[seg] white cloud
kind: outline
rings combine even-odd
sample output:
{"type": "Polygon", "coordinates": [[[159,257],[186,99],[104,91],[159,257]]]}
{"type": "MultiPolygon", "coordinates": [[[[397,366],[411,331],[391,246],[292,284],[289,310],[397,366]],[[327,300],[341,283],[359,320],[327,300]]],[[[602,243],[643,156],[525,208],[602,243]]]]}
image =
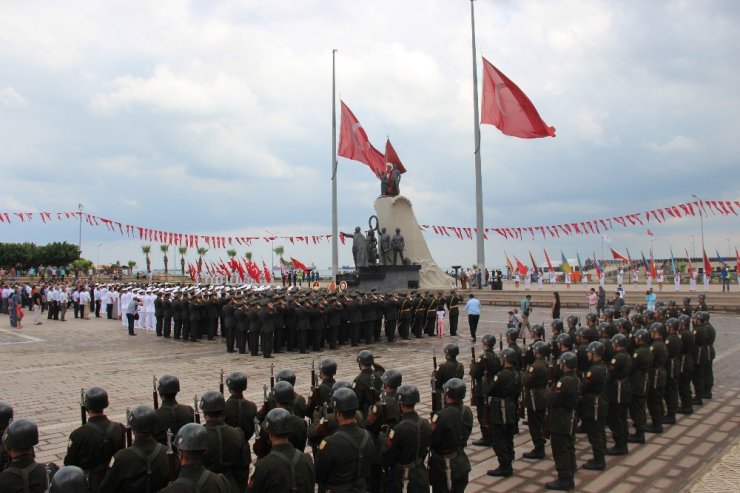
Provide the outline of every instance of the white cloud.
{"type": "Polygon", "coordinates": [[[11,107],[18,107],[26,105],[26,101],[14,88],[9,86],[5,86],[0,88],[0,106],[11,107]]]}
{"type": "Polygon", "coordinates": [[[663,143],[653,142],[649,142],[645,144],[645,147],[658,153],[692,152],[700,149],[700,144],[694,139],[681,135],[676,135],[668,141],[663,143]]]}

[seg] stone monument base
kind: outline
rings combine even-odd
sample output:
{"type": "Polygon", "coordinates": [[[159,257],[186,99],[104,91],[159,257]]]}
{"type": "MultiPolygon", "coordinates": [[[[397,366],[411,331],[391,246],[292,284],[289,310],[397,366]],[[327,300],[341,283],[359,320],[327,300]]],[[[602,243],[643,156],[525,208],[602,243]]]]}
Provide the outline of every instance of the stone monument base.
{"type": "Polygon", "coordinates": [[[349,290],[357,290],[367,292],[374,288],[380,292],[395,290],[419,289],[421,265],[379,265],[360,268],[358,272],[337,275],[337,284],[344,280],[347,284],[349,290]]]}

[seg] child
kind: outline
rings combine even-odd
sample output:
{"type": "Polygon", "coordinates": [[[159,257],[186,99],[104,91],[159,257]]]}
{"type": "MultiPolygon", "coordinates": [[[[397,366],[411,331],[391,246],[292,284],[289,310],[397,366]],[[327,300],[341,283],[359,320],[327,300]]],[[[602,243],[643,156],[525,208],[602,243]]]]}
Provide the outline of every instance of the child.
{"type": "Polygon", "coordinates": [[[436,315],[436,329],[438,337],[444,336],[445,328],[445,313],[444,304],[440,303],[437,308],[436,315]]]}

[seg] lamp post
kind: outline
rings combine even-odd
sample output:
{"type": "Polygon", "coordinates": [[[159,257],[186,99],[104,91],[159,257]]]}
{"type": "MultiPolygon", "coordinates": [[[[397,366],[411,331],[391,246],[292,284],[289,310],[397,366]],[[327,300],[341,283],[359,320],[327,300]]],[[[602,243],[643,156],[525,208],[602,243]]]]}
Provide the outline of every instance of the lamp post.
{"type": "Polygon", "coordinates": [[[82,258],[81,240],[82,232],[82,217],[83,205],[82,203],[78,203],[79,219],[79,233],[78,240],[79,258],[82,258]]]}
{"type": "Polygon", "coordinates": [[[273,268],[274,264],[274,243],[275,233],[269,232],[271,231],[266,230],[266,231],[270,236],[271,259],[270,272],[273,278],[274,278],[274,272],[273,268]]]}
{"type": "Polygon", "coordinates": [[[693,234],[689,235],[691,238],[691,242],[692,250],[691,257],[694,258],[695,256],[695,236],[696,235],[693,234]]]}
{"type": "Polygon", "coordinates": [[[703,212],[703,208],[700,206],[703,204],[703,200],[699,198],[696,194],[692,194],[692,197],[698,201],[699,201],[700,205],[698,208],[699,209],[700,217],[701,233],[701,237],[702,255],[704,255],[705,249],[704,241],[703,218],[704,214],[703,212]]]}

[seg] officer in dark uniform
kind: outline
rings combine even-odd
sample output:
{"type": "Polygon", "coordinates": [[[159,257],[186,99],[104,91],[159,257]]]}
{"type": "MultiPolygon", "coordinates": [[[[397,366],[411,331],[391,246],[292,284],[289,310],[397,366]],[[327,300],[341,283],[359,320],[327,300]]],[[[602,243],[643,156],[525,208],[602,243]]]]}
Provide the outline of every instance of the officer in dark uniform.
{"type": "MultiPolygon", "coordinates": [[[[529,345],[524,348],[522,358],[522,363],[524,370],[529,365],[531,365],[536,359],[534,348],[534,344],[539,341],[544,341],[545,335],[545,329],[543,325],[539,324],[532,325],[531,333],[533,337],[533,339],[529,345]]],[[[548,355],[550,354],[548,351],[548,355]]]]}
{"type": "MultiPolygon", "coordinates": [[[[306,399],[301,395],[294,391],[294,400],[290,403],[288,408],[292,413],[301,418],[305,418],[307,415],[307,406],[306,399]]],[[[276,382],[285,381],[291,384],[291,385],[295,390],[296,380],[296,375],[294,371],[290,369],[280,369],[276,375],[276,382]]],[[[270,404],[274,404],[271,401],[270,404]]]]}
{"type": "Polygon", "coordinates": [[[185,293],[180,303],[181,313],[182,337],[182,341],[186,342],[190,340],[190,334],[191,320],[190,309],[192,301],[192,297],[190,293],[185,293]]]}
{"type": "Polygon", "coordinates": [[[10,462],[10,458],[5,447],[2,437],[6,429],[13,418],[13,409],[9,402],[4,401],[0,401],[0,472],[3,471],[10,462]]]}
{"type": "Polygon", "coordinates": [[[567,332],[570,336],[574,338],[576,334],[577,329],[580,325],[579,317],[573,314],[568,316],[566,320],[567,328],[567,332]]]}
{"type": "MultiPolygon", "coordinates": [[[[257,408],[255,403],[244,398],[243,392],[247,389],[247,374],[240,372],[233,372],[227,377],[226,382],[230,395],[226,402],[223,416],[225,424],[242,430],[246,443],[253,437],[255,429],[254,420],[257,414],[257,408]]],[[[247,454],[250,455],[249,449],[247,445],[247,454]]],[[[248,457],[250,464],[252,457],[248,457]]]]}
{"type": "Polygon", "coordinates": [[[397,423],[400,418],[400,411],[396,395],[396,390],[402,383],[402,375],[398,370],[390,369],[384,372],[381,378],[383,389],[379,400],[370,407],[365,423],[365,427],[372,435],[375,441],[375,450],[376,454],[372,464],[370,490],[375,493],[381,492],[384,474],[382,465],[380,431],[386,431],[397,423]]]}
{"type": "Polygon", "coordinates": [[[319,366],[319,377],[321,381],[317,387],[318,393],[318,399],[316,399],[315,392],[312,392],[307,408],[313,412],[321,409],[324,403],[328,404],[330,399],[330,392],[335,383],[335,375],[337,371],[337,365],[334,360],[327,358],[320,361],[319,366]]]}
{"type": "Polygon", "coordinates": [[[635,331],[634,336],[636,342],[636,346],[633,356],[630,375],[630,384],[632,391],[632,397],[629,408],[629,412],[636,432],[628,437],[630,443],[645,443],[644,435],[646,424],[646,410],[647,392],[650,382],[649,373],[652,368],[653,360],[653,354],[650,349],[651,337],[647,330],[642,328],[635,331]]]}
{"type": "MultiPolygon", "coordinates": [[[[543,340],[538,340],[531,346],[535,359],[525,370],[522,376],[524,404],[527,410],[528,426],[534,447],[532,451],[524,453],[523,457],[527,459],[545,459],[545,439],[543,435],[543,429],[547,404],[547,397],[548,367],[546,359],[549,355],[549,345],[543,340]]],[[[536,325],[533,331],[540,327],[536,325]]]]}
{"type": "Polygon", "coordinates": [[[507,477],[513,474],[512,464],[514,457],[514,449],[513,438],[516,427],[517,401],[521,387],[520,374],[515,368],[518,356],[512,348],[504,348],[499,355],[503,365],[503,369],[493,376],[488,389],[489,419],[493,448],[498,460],[498,468],[487,471],[488,476],[499,477],[507,477]]]}
{"type": "Polygon", "coordinates": [[[211,472],[201,464],[209,446],[209,440],[208,433],[203,425],[190,423],[182,427],[175,438],[174,444],[177,450],[178,460],[181,466],[178,478],[159,492],[162,493],[192,493],[196,491],[203,493],[233,493],[232,488],[224,475],[211,472]]]}
{"type": "Polygon", "coordinates": [[[356,414],[359,404],[356,394],[350,389],[339,388],[335,391],[332,397],[332,407],[339,426],[336,431],[321,442],[315,459],[316,481],[319,485],[319,492],[334,491],[352,491],[365,492],[369,479],[371,462],[375,454],[374,445],[371,435],[359,426],[356,419],[356,414]]]}
{"type": "Polygon", "coordinates": [[[163,324],[163,337],[167,338],[171,338],[172,326],[172,322],[173,312],[172,307],[171,292],[165,292],[163,298],[162,304],[163,324]]]}
{"type": "Polygon", "coordinates": [[[507,347],[512,349],[516,355],[516,359],[514,369],[518,371],[522,369],[523,357],[523,353],[522,349],[518,346],[517,341],[519,337],[519,330],[514,328],[509,328],[506,332],[506,337],[507,347]]]}
{"type": "Polygon", "coordinates": [[[704,326],[706,335],[706,339],[705,344],[707,348],[706,351],[707,362],[706,373],[704,381],[704,389],[702,397],[704,399],[712,399],[712,390],[714,381],[713,366],[713,362],[716,356],[714,345],[716,338],[716,330],[710,322],[710,315],[708,311],[703,311],[700,316],[704,326]]]}
{"type": "Polygon", "coordinates": [[[602,359],[604,352],[604,344],[599,341],[593,341],[587,348],[587,353],[591,365],[584,375],[582,390],[582,398],[578,413],[592,449],[593,458],[584,464],[583,468],[589,470],[605,470],[606,466],[605,459],[606,437],[605,430],[606,420],[609,404],[607,396],[608,371],[602,359]]]}
{"type": "Polygon", "coordinates": [[[428,304],[424,294],[418,294],[413,306],[414,306],[414,321],[412,330],[416,338],[421,338],[424,330],[426,318],[426,311],[428,304]]]}
{"type": "Polygon", "coordinates": [[[388,342],[394,342],[395,340],[396,328],[398,317],[400,302],[393,292],[389,292],[382,303],[383,309],[383,314],[385,329],[385,335],[388,342]]]}
{"type": "Polygon", "coordinates": [[[223,395],[216,391],[206,391],[201,398],[200,406],[205,418],[205,428],[207,432],[207,449],[202,461],[204,467],[210,471],[224,475],[236,491],[243,492],[247,484],[249,463],[248,445],[241,430],[230,426],[224,422],[223,415],[225,408],[225,400],[223,395]]]}
{"type": "Polygon", "coordinates": [[[11,460],[6,469],[0,472],[0,491],[7,492],[15,492],[42,493],[46,491],[49,481],[44,465],[36,463],[34,459],[34,446],[39,443],[39,437],[37,425],[28,419],[18,419],[9,424],[3,434],[2,441],[11,460]],[[24,489],[26,481],[28,488],[24,489]]]}
{"type": "Polygon", "coordinates": [[[436,314],[437,309],[438,305],[438,300],[436,296],[431,293],[427,293],[429,296],[428,301],[426,305],[426,318],[425,322],[424,331],[427,335],[431,337],[435,336],[436,314]]]}
{"type": "Polygon", "coordinates": [[[287,351],[291,352],[295,351],[297,344],[297,331],[296,308],[298,305],[297,300],[292,296],[289,295],[285,297],[285,302],[282,307],[282,310],[285,327],[284,336],[287,351]]]}
{"type": "Polygon", "coordinates": [[[445,299],[445,303],[448,310],[450,333],[451,336],[456,336],[457,332],[459,313],[459,303],[463,301],[463,299],[455,290],[451,290],[449,295],[445,299]]]}
{"type": "MultiPolygon", "coordinates": [[[[296,399],[296,394],[293,386],[288,380],[281,380],[276,383],[271,396],[273,402],[275,407],[286,409],[293,415],[293,425],[288,437],[290,441],[296,449],[303,451],[305,449],[307,438],[307,426],[305,420],[294,412],[296,399]]],[[[255,441],[253,448],[256,455],[261,458],[265,456],[270,452],[271,448],[268,433],[262,428],[260,435],[255,441]]]]}
{"type": "Polygon", "coordinates": [[[84,406],[89,416],[86,423],[72,432],[69,439],[64,465],[74,465],[83,469],[88,476],[91,492],[96,493],[100,491],[100,485],[104,478],[110,461],[114,454],[125,447],[125,428],[122,424],[111,421],[105,416],[104,411],[109,405],[108,393],[102,387],[91,387],[84,394],[84,406]]]}
{"type": "Polygon", "coordinates": [[[249,332],[249,321],[246,303],[242,296],[235,296],[233,304],[229,303],[224,305],[223,310],[225,318],[224,323],[227,334],[227,349],[228,351],[229,327],[230,322],[228,317],[229,313],[233,308],[233,315],[234,333],[236,348],[239,354],[246,354],[247,344],[249,332]]]}
{"type": "Polygon", "coordinates": [[[465,451],[466,444],[472,430],[473,422],[472,412],[464,403],[466,389],[464,381],[458,378],[453,378],[446,382],[443,388],[444,394],[445,407],[433,416],[431,424],[432,432],[430,444],[431,452],[429,461],[430,479],[433,491],[443,493],[462,493],[466,488],[471,467],[465,451]]]}
{"type": "Polygon", "coordinates": [[[258,315],[260,322],[260,332],[263,356],[265,358],[273,358],[273,339],[274,333],[275,311],[272,302],[269,300],[264,300],[259,304],[263,307],[259,310],[258,315]]]}
{"type": "Polygon", "coordinates": [[[475,402],[478,422],[481,430],[482,438],[472,442],[473,445],[489,447],[493,445],[489,419],[486,403],[488,389],[495,375],[501,370],[502,366],[500,361],[494,350],[496,342],[496,337],[490,334],[483,335],[482,342],[484,351],[476,362],[471,362],[471,367],[469,373],[471,377],[475,382],[475,402]]]}
{"type": "Polygon", "coordinates": [[[663,404],[667,377],[665,367],[669,357],[668,350],[664,341],[667,334],[664,324],[660,322],[654,322],[650,327],[649,331],[652,338],[650,349],[653,355],[653,360],[651,369],[649,373],[649,380],[647,400],[647,407],[650,414],[652,423],[645,428],[645,431],[651,433],[663,433],[662,420],[665,414],[665,409],[663,404]]]}
{"type": "Polygon", "coordinates": [[[315,476],[313,463],[308,455],[296,449],[289,440],[289,436],[294,426],[294,417],[287,409],[276,408],[267,413],[263,427],[272,445],[270,453],[256,462],[254,471],[248,485],[248,493],[272,493],[283,492],[310,493],[314,492],[315,476]]]}
{"type": "MultiPolygon", "coordinates": [[[[196,295],[195,293],[191,293],[187,307],[187,312],[189,315],[189,324],[187,325],[190,342],[197,342],[201,335],[200,331],[201,317],[201,309],[202,305],[200,296],[196,295]]],[[[185,337],[184,333],[182,337],[185,337]]]]}
{"type": "Polygon", "coordinates": [[[260,305],[258,300],[251,300],[245,308],[248,322],[248,342],[251,356],[257,356],[259,351],[259,342],[261,327],[261,321],[259,316],[260,310],[260,305]]]}
{"type": "Polygon", "coordinates": [[[666,408],[666,414],[662,419],[662,424],[675,424],[676,420],[675,415],[679,408],[679,382],[681,370],[682,354],[682,343],[679,334],[679,323],[678,318],[672,317],[666,321],[666,325],[668,332],[665,342],[666,348],[668,352],[668,357],[665,365],[666,377],[666,385],[664,391],[664,397],[666,408]]]}
{"type": "Polygon", "coordinates": [[[577,356],[571,352],[566,352],[559,357],[558,362],[563,375],[553,388],[548,400],[548,406],[549,426],[551,434],[551,448],[558,476],[558,481],[545,483],[546,489],[559,490],[570,490],[575,488],[574,475],[576,470],[575,447],[575,431],[577,423],[576,409],[580,393],[580,382],[575,373],[577,365],[577,356]]]}
{"type": "Polygon", "coordinates": [[[162,292],[159,290],[156,291],[156,297],[154,301],[155,317],[155,330],[156,336],[161,337],[163,334],[163,320],[164,322],[163,312],[162,301],[163,303],[162,292]]]}
{"type": "Polygon", "coordinates": [[[607,422],[615,442],[614,447],[606,449],[606,454],[616,456],[628,454],[628,432],[627,415],[631,398],[631,389],[629,376],[632,363],[631,358],[627,350],[628,342],[627,337],[622,334],[615,334],[612,338],[612,342],[615,352],[608,366],[609,371],[608,394],[609,407],[607,415],[607,422]]]}
{"type": "Polygon", "coordinates": [[[381,377],[384,370],[380,365],[375,364],[373,355],[370,351],[364,350],[359,352],[356,359],[360,370],[360,372],[353,382],[353,388],[359,403],[359,409],[363,416],[367,416],[369,407],[378,399],[372,395],[379,396],[381,385],[381,377]]]}
{"type": "Polygon", "coordinates": [[[388,493],[415,492],[429,491],[429,476],[424,461],[429,451],[432,431],[428,422],[416,413],[415,406],[420,400],[419,390],[413,385],[404,384],[397,388],[396,394],[401,414],[400,421],[392,427],[388,433],[381,433],[379,438],[382,461],[387,470],[382,490],[388,493]]]}
{"type": "Polygon", "coordinates": [[[550,327],[551,327],[552,336],[550,341],[551,351],[551,356],[556,359],[559,357],[560,353],[559,345],[557,341],[558,336],[564,332],[564,325],[561,319],[554,319],[551,323],[550,327]]]}
{"type": "Polygon", "coordinates": [[[335,349],[340,336],[339,334],[342,318],[342,313],[344,309],[341,303],[333,296],[327,299],[327,303],[324,309],[327,328],[326,337],[330,349],[335,349]]]}
{"type": "Polygon", "coordinates": [[[237,304],[241,299],[235,295],[234,297],[230,298],[229,302],[223,305],[222,310],[224,317],[224,323],[226,335],[226,347],[227,353],[235,353],[237,321],[235,313],[237,308],[237,304]]]}
{"type": "Polygon", "coordinates": [[[457,344],[450,343],[445,346],[444,350],[445,358],[445,362],[441,363],[433,375],[435,379],[436,390],[441,390],[444,384],[452,378],[457,378],[462,379],[464,376],[464,367],[462,363],[458,362],[456,358],[459,354],[459,348],[457,344]]]}
{"type": "Polygon", "coordinates": [[[173,338],[177,340],[181,340],[182,328],[182,294],[178,291],[174,293],[174,298],[171,304],[171,308],[173,323],[173,338]]]}
{"type": "Polygon", "coordinates": [[[138,406],[129,413],[127,425],[133,430],[134,442],[130,447],[117,452],[111,461],[109,469],[100,487],[101,491],[108,493],[153,493],[158,491],[168,484],[169,469],[166,446],[156,442],[153,436],[156,424],[156,414],[154,408],[147,406],[138,406]]]}
{"type": "Polygon", "coordinates": [[[410,292],[406,294],[400,302],[399,307],[399,320],[398,333],[401,338],[405,340],[409,340],[409,333],[413,315],[412,310],[412,301],[410,292]]]}
{"type": "Polygon", "coordinates": [[[171,375],[164,375],[158,379],[157,389],[161,399],[161,404],[156,411],[156,425],[154,434],[154,438],[160,443],[167,444],[167,429],[171,430],[172,434],[176,434],[183,425],[194,421],[194,411],[192,407],[188,405],[180,404],[176,401],[176,396],[180,390],[180,383],[178,377],[171,375]]]}
{"type": "MultiPolygon", "coordinates": [[[[339,427],[332,406],[331,402],[334,392],[340,388],[344,388],[352,390],[352,383],[344,381],[336,381],[329,393],[329,402],[325,409],[317,408],[314,414],[312,422],[308,430],[308,441],[314,451],[314,458],[316,455],[316,449],[322,440],[333,433],[339,427]]],[[[364,419],[359,410],[355,412],[357,424],[362,427],[364,423],[364,419]]]]}
{"type": "Polygon", "coordinates": [[[89,490],[84,471],[78,467],[74,466],[64,466],[55,473],[51,482],[49,493],[85,493],[89,490]]]}

